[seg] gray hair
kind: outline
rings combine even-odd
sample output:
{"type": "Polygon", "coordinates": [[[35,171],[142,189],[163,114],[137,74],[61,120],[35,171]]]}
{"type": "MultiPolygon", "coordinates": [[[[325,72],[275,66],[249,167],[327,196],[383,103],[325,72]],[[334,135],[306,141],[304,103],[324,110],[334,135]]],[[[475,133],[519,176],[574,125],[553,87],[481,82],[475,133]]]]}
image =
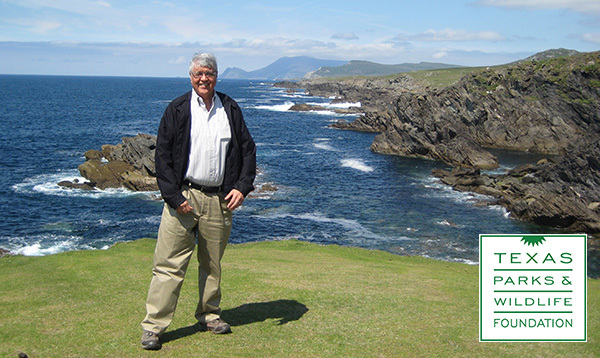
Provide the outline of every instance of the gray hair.
{"type": "Polygon", "coordinates": [[[193,71],[194,67],[208,67],[218,72],[217,63],[216,57],[211,53],[197,53],[192,59],[190,63],[189,68],[190,73],[193,71]]]}

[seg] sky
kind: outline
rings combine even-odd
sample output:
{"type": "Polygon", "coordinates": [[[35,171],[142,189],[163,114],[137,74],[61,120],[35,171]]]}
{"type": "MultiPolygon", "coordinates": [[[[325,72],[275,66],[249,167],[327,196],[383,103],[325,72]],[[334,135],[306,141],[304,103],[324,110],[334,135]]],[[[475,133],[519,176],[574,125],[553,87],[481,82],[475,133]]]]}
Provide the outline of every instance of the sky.
{"type": "Polygon", "coordinates": [[[363,60],[387,64],[435,62],[468,66],[487,66],[508,63],[548,49],[565,48],[585,52],[600,50],[600,0],[409,0],[359,1],[343,0],[289,1],[279,0],[255,1],[251,0],[203,1],[119,0],[0,0],[0,74],[100,75],[115,76],[186,77],[189,61],[196,52],[212,52],[217,57],[220,73],[230,66],[250,71],[262,68],[282,57],[305,56],[334,60],[363,60]]]}

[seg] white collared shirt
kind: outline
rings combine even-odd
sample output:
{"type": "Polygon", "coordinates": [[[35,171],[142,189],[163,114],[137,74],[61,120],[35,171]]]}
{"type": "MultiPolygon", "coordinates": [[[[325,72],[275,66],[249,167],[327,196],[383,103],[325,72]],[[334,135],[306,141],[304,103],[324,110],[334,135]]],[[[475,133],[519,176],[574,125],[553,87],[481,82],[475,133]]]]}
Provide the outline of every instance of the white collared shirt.
{"type": "Polygon", "coordinates": [[[223,181],[225,169],[225,162],[228,146],[231,139],[231,133],[228,118],[220,99],[216,94],[213,97],[212,107],[208,110],[203,101],[193,89],[191,103],[191,116],[190,149],[189,164],[185,178],[196,184],[206,186],[220,186],[223,181]]]}

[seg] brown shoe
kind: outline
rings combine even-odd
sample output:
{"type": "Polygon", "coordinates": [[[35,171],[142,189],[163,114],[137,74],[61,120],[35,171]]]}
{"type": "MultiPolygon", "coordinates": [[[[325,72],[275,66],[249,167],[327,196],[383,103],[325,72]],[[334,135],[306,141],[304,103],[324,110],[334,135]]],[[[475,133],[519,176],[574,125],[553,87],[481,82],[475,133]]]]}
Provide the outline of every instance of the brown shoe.
{"type": "Polygon", "coordinates": [[[141,345],[142,343],[142,348],[146,350],[160,350],[162,346],[158,335],[152,332],[148,331],[144,331],[142,336],[141,345]]]}
{"type": "Polygon", "coordinates": [[[232,332],[229,324],[228,324],[220,318],[219,318],[207,323],[202,323],[201,326],[202,330],[206,331],[210,331],[215,334],[225,334],[230,333],[232,332]]]}

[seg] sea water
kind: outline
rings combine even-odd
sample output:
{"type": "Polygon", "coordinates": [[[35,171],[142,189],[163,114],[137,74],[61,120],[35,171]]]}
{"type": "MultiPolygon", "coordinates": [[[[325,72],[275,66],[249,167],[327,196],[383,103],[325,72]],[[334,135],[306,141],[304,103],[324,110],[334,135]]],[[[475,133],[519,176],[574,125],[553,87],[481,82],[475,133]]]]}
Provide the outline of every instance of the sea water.
{"type": "MultiPolygon", "coordinates": [[[[447,168],[442,162],[377,154],[369,150],[375,134],[331,129],[330,124],[341,119],[352,121],[357,115],[338,115],[334,108],[355,106],[360,104],[330,104],[331,99],[312,97],[300,92],[292,93],[263,82],[224,80],[217,83],[217,90],[227,93],[240,104],[250,131],[257,145],[258,174],[256,185],[260,189],[235,212],[231,243],[294,239],[323,244],[332,244],[384,250],[400,255],[417,255],[472,264],[478,263],[478,234],[550,233],[550,229],[514,220],[502,207],[479,204],[492,201],[490,197],[456,191],[439,183],[430,173],[433,168],[447,168]],[[313,112],[296,112],[288,110],[296,103],[318,104],[331,110],[313,112]]],[[[59,187],[58,181],[81,179],[77,168],[84,160],[84,152],[90,149],[101,149],[102,144],[120,144],[122,137],[145,133],[155,134],[164,109],[171,100],[191,89],[188,78],[156,78],[25,76],[1,75],[0,80],[0,209],[0,248],[22,255],[45,255],[71,250],[105,249],[117,242],[156,237],[163,204],[157,192],[136,192],[120,189],[86,191],[59,187]]],[[[505,155],[501,171],[535,158],[505,155]]]]}

